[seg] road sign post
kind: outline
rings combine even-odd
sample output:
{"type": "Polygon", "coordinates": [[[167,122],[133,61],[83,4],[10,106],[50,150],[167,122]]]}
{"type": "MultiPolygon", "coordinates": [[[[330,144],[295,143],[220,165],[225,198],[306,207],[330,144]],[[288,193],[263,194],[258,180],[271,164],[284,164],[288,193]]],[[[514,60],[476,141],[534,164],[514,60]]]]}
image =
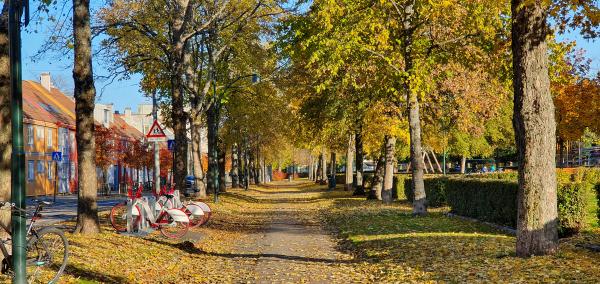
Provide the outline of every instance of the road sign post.
{"type": "Polygon", "coordinates": [[[171,151],[172,155],[172,163],[171,182],[171,186],[173,185],[174,179],[175,158],[175,153],[176,155],[175,149],[176,145],[175,140],[171,139],[170,138],[167,142],[168,150],[171,151]]]}
{"type": "Polygon", "coordinates": [[[160,167],[159,146],[158,142],[164,141],[167,138],[163,130],[160,126],[157,119],[155,96],[153,94],[153,101],[154,107],[153,111],[154,121],[149,131],[146,135],[147,141],[154,142],[154,166],[155,164],[154,171],[155,187],[154,189],[156,194],[158,194],[160,190],[160,167]]]}
{"type": "Polygon", "coordinates": [[[56,198],[58,189],[58,164],[61,160],[62,162],[62,152],[52,152],[52,159],[55,163],[55,174],[54,178],[55,182],[54,193],[53,202],[56,202],[56,198]]]}

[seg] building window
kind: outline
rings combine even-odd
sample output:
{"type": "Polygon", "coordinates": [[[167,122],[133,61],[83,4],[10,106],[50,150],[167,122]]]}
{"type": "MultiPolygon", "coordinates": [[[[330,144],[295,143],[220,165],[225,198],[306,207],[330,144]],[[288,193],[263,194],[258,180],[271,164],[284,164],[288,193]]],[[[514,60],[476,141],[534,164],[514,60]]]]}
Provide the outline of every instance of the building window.
{"type": "Polygon", "coordinates": [[[42,160],[38,161],[38,168],[37,170],[38,174],[45,174],[44,161],[40,161],[42,160]]]}
{"type": "Polygon", "coordinates": [[[32,146],[34,142],[34,135],[33,126],[31,125],[27,125],[27,144],[30,146],[32,146]]]}
{"type": "Polygon", "coordinates": [[[71,162],[70,167],[71,171],[70,176],[72,181],[73,180],[75,179],[75,175],[76,171],[75,164],[74,162],[71,162]]]}
{"type": "Polygon", "coordinates": [[[33,181],[34,179],[34,162],[33,160],[29,160],[28,162],[27,171],[27,177],[28,181],[33,181]]]}
{"type": "Polygon", "coordinates": [[[63,128],[59,128],[58,131],[58,147],[60,148],[64,147],[65,143],[65,129],[63,128]]]}
{"type": "Polygon", "coordinates": [[[48,179],[51,180],[53,179],[53,170],[52,163],[53,163],[52,161],[48,161],[47,163],[47,167],[48,179]]]}
{"type": "Polygon", "coordinates": [[[105,108],[104,113],[104,123],[107,124],[109,123],[109,110],[106,110],[105,108]]]}
{"type": "Polygon", "coordinates": [[[53,137],[52,128],[47,128],[47,134],[46,132],[47,137],[46,142],[47,140],[47,147],[49,148],[53,147],[53,137]]]}
{"type": "Polygon", "coordinates": [[[44,128],[40,126],[37,126],[36,129],[36,138],[38,141],[42,141],[44,138],[44,128]]]}

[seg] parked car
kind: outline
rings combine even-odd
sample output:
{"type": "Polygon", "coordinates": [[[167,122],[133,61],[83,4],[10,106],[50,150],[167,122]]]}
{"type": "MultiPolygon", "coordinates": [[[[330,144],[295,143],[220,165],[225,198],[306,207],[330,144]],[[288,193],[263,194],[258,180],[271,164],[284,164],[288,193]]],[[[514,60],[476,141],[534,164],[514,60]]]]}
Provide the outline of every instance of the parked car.
{"type": "Polygon", "coordinates": [[[196,184],[195,177],[190,175],[191,176],[186,176],[185,181],[185,183],[184,196],[189,197],[194,195],[199,191],[196,184]]]}

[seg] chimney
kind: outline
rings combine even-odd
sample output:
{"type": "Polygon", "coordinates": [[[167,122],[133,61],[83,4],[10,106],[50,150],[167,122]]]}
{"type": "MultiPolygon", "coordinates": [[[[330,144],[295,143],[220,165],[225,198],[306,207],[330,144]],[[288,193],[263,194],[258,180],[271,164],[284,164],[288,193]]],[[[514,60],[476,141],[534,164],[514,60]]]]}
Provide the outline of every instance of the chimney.
{"type": "Polygon", "coordinates": [[[49,72],[44,72],[40,74],[40,82],[43,87],[49,91],[51,91],[52,86],[51,77],[49,72]]]}
{"type": "Polygon", "coordinates": [[[120,114],[119,110],[115,110],[114,113],[114,114],[119,115],[120,114]]]}

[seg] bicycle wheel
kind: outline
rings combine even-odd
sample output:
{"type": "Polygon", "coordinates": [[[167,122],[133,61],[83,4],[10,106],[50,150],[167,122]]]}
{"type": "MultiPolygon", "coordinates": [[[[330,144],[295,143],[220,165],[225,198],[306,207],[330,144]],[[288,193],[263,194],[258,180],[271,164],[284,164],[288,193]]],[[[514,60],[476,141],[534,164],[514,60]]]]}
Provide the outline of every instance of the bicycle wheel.
{"type": "Polygon", "coordinates": [[[62,231],[53,227],[46,227],[33,234],[28,241],[26,262],[27,274],[29,279],[28,283],[34,283],[38,282],[45,283],[57,283],[67,264],[68,258],[68,242],[62,231]]]}
{"type": "Polygon", "coordinates": [[[161,224],[160,229],[162,235],[168,238],[179,238],[184,236],[187,232],[189,228],[189,224],[185,222],[174,221],[171,216],[165,213],[157,222],[161,224]]]}
{"type": "MultiPolygon", "coordinates": [[[[124,202],[116,204],[111,210],[110,217],[110,222],[114,229],[118,232],[127,232],[127,204],[124,202]]],[[[140,220],[140,214],[131,216],[134,220],[134,227],[140,220]]]]}
{"type": "Polygon", "coordinates": [[[200,220],[197,222],[199,223],[198,226],[206,224],[209,220],[211,216],[212,212],[211,207],[210,209],[209,205],[204,202],[195,202],[195,204],[201,207],[204,212],[204,214],[200,220]]]}

